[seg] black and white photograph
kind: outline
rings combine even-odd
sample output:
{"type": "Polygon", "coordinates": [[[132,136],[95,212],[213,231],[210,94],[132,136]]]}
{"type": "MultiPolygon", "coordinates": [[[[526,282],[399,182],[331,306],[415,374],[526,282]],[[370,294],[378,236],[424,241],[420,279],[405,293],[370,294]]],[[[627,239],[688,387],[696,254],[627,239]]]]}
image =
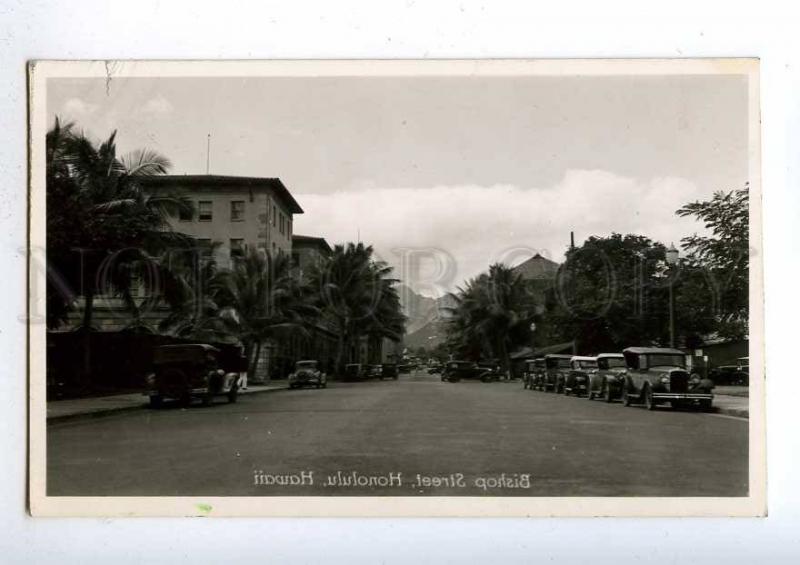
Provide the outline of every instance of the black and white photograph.
{"type": "Polygon", "coordinates": [[[758,61],[754,59],[636,60],[165,62],[32,62],[29,68],[31,115],[30,350],[30,490],[33,515],[347,515],[352,516],[765,515],[766,485],[758,61]]]}

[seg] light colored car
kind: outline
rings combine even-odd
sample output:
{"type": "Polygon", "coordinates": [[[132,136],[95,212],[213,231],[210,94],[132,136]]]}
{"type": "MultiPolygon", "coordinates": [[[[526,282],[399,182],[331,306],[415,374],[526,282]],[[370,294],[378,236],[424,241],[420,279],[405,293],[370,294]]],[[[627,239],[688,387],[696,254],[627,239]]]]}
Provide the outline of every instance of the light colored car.
{"type": "Polygon", "coordinates": [[[317,388],[326,388],[327,384],[327,376],[321,369],[317,360],[303,360],[296,362],[294,371],[288,376],[289,388],[298,388],[306,386],[314,386],[317,388]]]}
{"type": "Polygon", "coordinates": [[[588,394],[589,388],[589,381],[592,375],[596,375],[598,367],[596,357],[582,356],[573,356],[570,360],[570,369],[565,378],[564,385],[564,394],[567,395],[573,394],[577,396],[588,394]]]}

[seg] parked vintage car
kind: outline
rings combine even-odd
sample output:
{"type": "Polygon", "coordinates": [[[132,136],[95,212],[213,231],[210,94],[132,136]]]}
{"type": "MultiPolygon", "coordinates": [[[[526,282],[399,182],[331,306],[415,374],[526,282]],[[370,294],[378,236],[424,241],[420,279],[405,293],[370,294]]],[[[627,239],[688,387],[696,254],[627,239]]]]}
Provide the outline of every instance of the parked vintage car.
{"type": "Polygon", "coordinates": [[[500,365],[494,361],[483,361],[478,363],[478,367],[485,372],[480,377],[483,382],[491,382],[499,380],[502,375],[502,371],[500,365]]]}
{"type": "Polygon", "coordinates": [[[545,373],[541,385],[541,389],[545,391],[550,391],[559,393],[563,392],[567,373],[570,371],[570,365],[571,355],[555,354],[549,354],[545,356],[545,373]]]}
{"type": "Polygon", "coordinates": [[[296,363],[293,372],[289,374],[288,379],[289,388],[298,388],[306,386],[314,386],[317,388],[326,388],[327,384],[327,376],[321,369],[319,362],[315,360],[303,360],[296,363]]]}
{"type": "Polygon", "coordinates": [[[435,363],[428,366],[427,373],[430,374],[441,374],[441,373],[443,369],[443,364],[439,363],[435,363]]]}
{"type": "Polygon", "coordinates": [[[368,365],[365,370],[366,372],[366,378],[372,379],[375,378],[380,379],[382,375],[382,365],[375,364],[371,365],[368,365]]]}
{"type": "Polygon", "coordinates": [[[388,364],[383,364],[380,378],[382,379],[387,378],[395,380],[399,379],[398,378],[398,373],[399,373],[397,364],[390,363],[388,364]]]}
{"type": "Polygon", "coordinates": [[[625,380],[626,366],[624,355],[620,353],[602,353],[597,355],[598,372],[590,376],[588,399],[592,400],[596,396],[603,398],[606,402],[610,402],[621,397],[622,386],[625,380]]]}
{"type": "Polygon", "coordinates": [[[346,364],[345,367],[344,381],[360,381],[366,379],[366,368],[361,364],[346,364]]]}
{"type": "Polygon", "coordinates": [[[153,372],[147,377],[147,393],[151,407],[160,407],[165,399],[176,399],[185,405],[190,404],[193,398],[200,398],[204,404],[208,405],[212,403],[215,396],[223,395],[232,403],[236,401],[239,387],[240,372],[246,370],[246,361],[242,355],[230,356],[227,360],[218,348],[207,344],[182,344],[156,347],[153,354],[153,372]]]}
{"type": "Polygon", "coordinates": [[[749,357],[737,358],[737,365],[723,365],[717,366],[711,369],[708,374],[709,378],[717,385],[746,386],[749,382],[749,357]]]}
{"type": "Polygon", "coordinates": [[[564,395],[574,394],[580,396],[586,394],[588,397],[589,383],[590,376],[596,375],[598,369],[596,357],[580,356],[573,356],[570,361],[570,371],[565,375],[564,388],[564,395]]]}
{"type": "Polygon", "coordinates": [[[447,382],[457,382],[463,379],[481,379],[487,375],[487,370],[480,367],[476,363],[468,361],[448,361],[445,365],[442,375],[441,380],[447,382]]]}
{"type": "Polygon", "coordinates": [[[669,401],[673,407],[696,407],[706,410],[712,407],[714,383],[709,379],[704,379],[696,375],[690,375],[686,367],[686,355],[678,349],[638,347],[631,347],[623,351],[627,367],[622,393],[623,404],[628,407],[633,403],[642,403],[648,410],[652,410],[665,401],[669,401]]]}
{"type": "Polygon", "coordinates": [[[525,361],[525,366],[523,374],[523,382],[524,388],[532,390],[537,389],[541,387],[545,371],[545,359],[542,357],[534,359],[529,359],[525,361]]]}

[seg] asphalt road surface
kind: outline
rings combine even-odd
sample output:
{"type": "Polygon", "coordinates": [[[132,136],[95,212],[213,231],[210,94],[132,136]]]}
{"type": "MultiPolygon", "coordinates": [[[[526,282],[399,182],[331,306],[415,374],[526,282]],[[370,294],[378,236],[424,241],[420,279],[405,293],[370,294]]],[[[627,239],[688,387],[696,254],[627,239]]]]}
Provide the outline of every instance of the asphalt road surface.
{"type": "Polygon", "coordinates": [[[234,406],[221,401],[210,407],[148,409],[97,418],[48,425],[48,494],[54,496],[107,495],[130,496],[381,495],[550,496],[746,496],[748,473],[747,421],[705,413],[677,412],[665,407],[651,413],[643,409],[523,389],[521,383],[440,382],[439,377],[420,373],[395,380],[358,383],[329,383],[327,390],[306,389],[242,396],[234,406]]]}

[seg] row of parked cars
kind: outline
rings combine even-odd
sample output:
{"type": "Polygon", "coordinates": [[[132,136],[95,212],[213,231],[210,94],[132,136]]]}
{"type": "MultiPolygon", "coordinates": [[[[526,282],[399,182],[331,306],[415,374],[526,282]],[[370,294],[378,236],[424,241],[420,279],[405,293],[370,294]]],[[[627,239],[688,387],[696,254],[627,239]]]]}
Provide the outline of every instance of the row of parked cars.
{"type": "Polygon", "coordinates": [[[453,360],[440,365],[435,363],[428,368],[428,374],[440,374],[442,382],[458,382],[463,379],[475,379],[484,382],[490,382],[499,380],[501,373],[500,366],[494,362],[476,362],[460,360],[453,360]]]}
{"type": "MultiPolygon", "coordinates": [[[[198,343],[158,346],[153,353],[153,371],[147,375],[145,393],[153,407],[160,407],[165,400],[178,400],[181,404],[188,405],[195,399],[200,399],[205,404],[211,404],[216,397],[224,397],[231,403],[236,402],[240,386],[242,373],[247,370],[247,360],[239,353],[225,352],[211,345],[198,343]]],[[[293,370],[287,377],[289,388],[311,387],[327,388],[328,377],[318,360],[302,360],[296,362],[293,370]]],[[[396,364],[369,365],[359,364],[350,364],[345,367],[344,380],[359,381],[370,379],[397,379],[399,370],[396,364]]]]}
{"type": "MultiPolygon", "coordinates": [[[[305,386],[315,386],[319,388],[327,388],[327,376],[322,370],[318,361],[311,360],[297,362],[294,371],[288,376],[289,388],[297,388],[305,386]]],[[[362,381],[372,379],[398,379],[399,367],[395,364],[374,364],[370,365],[354,363],[345,365],[344,381],[362,381]]]]}
{"type": "Polygon", "coordinates": [[[601,398],[608,402],[621,400],[623,405],[642,404],[650,411],[667,402],[676,408],[697,408],[708,411],[712,406],[714,382],[688,371],[685,354],[677,349],[642,347],[630,347],[619,353],[603,353],[593,356],[548,355],[527,361],[523,376],[524,388],[585,397],[590,400],[601,398]]]}

